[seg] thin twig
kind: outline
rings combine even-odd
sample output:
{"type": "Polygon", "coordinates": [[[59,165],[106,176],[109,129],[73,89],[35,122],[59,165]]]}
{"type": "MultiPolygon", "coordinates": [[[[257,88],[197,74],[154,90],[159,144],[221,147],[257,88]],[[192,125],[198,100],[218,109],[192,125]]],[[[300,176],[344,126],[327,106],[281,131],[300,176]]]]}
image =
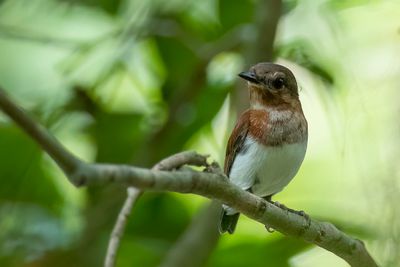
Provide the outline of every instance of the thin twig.
{"type": "Polygon", "coordinates": [[[135,187],[142,190],[163,191],[198,194],[211,199],[217,199],[245,215],[288,236],[297,237],[326,249],[347,261],[352,267],[378,267],[361,240],[355,239],[340,231],[330,223],[317,221],[282,209],[244,190],[233,184],[222,174],[200,172],[191,170],[161,171],[147,169],[124,165],[100,164],[90,164],[80,161],[70,153],[42,127],[41,127],[7,97],[0,88],[0,108],[8,115],[48,153],[64,171],[71,182],[77,186],[88,186],[97,184],[106,185],[110,183],[117,183],[135,187]],[[68,168],[70,163],[73,168],[68,168]]]}
{"type": "MultiPolygon", "coordinates": [[[[122,208],[118,216],[110,237],[105,258],[104,267],[114,267],[115,265],[117,253],[129,216],[132,210],[133,206],[142,193],[142,192],[134,187],[128,187],[127,192],[127,196],[122,208]]],[[[152,169],[153,171],[158,170],[164,170],[169,171],[180,168],[184,165],[202,166],[207,167],[207,156],[200,155],[193,151],[184,151],[186,152],[181,152],[164,159],[155,165],[152,169]]]]}
{"type": "Polygon", "coordinates": [[[127,190],[127,197],[119,214],[116,222],[112,231],[110,239],[108,245],[104,265],[106,267],[111,267],[115,266],[115,264],[118,248],[119,248],[121,239],[124,233],[125,227],[133,206],[134,204],[141,194],[141,191],[133,187],[129,187],[127,190]]]}

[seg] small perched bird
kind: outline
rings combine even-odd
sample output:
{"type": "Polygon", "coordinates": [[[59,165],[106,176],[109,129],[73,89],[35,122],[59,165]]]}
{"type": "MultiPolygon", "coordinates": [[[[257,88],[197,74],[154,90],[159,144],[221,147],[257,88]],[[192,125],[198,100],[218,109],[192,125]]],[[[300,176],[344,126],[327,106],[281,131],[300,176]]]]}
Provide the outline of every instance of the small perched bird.
{"type": "MultiPolygon", "coordinates": [[[[298,171],[306,153],[308,133],[306,120],[304,116],[299,98],[296,80],[292,72],[287,68],[278,64],[266,63],[260,63],[251,67],[249,71],[240,73],[239,76],[248,82],[250,102],[250,108],[242,113],[229,139],[227,147],[224,170],[231,182],[244,189],[271,202],[271,197],[282,190],[292,179],[298,171]]],[[[228,232],[232,234],[235,229],[239,216],[236,210],[224,205],[219,229],[221,233],[228,232]]]]}

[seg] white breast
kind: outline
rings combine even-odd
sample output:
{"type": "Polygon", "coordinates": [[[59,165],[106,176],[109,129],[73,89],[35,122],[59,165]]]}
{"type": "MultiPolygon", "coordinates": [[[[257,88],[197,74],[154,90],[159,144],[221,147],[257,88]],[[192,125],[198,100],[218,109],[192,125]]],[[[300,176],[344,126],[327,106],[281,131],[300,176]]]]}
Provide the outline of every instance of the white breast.
{"type": "Polygon", "coordinates": [[[260,144],[251,138],[247,137],[245,141],[243,151],[237,155],[232,166],[229,177],[232,182],[242,188],[247,189],[251,188],[252,192],[257,195],[262,197],[274,194],[282,190],[292,179],[296,174],[304,158],[307,145],[307,141],[300,143],[290,144],[286,144],[282,146],[271,147],[260,144]]]}

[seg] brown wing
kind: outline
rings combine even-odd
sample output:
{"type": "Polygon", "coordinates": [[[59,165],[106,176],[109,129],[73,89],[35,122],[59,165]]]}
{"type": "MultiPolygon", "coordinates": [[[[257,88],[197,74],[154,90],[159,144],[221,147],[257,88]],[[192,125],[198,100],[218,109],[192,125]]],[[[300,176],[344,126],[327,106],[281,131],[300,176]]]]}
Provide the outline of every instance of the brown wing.
{"type": "Polygon", "coordinates": [[[229,176],[232,165],[237,154],[241,151],[248,132],[249,126],[249,115],[250,113],[248,109],[242,114],[238,120],[234,129],[228,141],[225,160],[224,167],[225,174],[229,176]]]}

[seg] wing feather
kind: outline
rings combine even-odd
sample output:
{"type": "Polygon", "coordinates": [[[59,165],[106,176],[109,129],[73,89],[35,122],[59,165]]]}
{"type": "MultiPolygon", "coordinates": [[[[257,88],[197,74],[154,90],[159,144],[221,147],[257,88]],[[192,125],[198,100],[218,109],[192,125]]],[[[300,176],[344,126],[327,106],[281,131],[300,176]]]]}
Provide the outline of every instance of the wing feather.
{"type": "MultiPolygon", "coordinates": [[[[235,159],[237,155],[243,148],[246,137],[249,130],[249,111],[247,111],[242,114],[238,120],[232,133],[228,141],[225,160],[224,167],[225,174],[229,177],[230,172],[235,159]]],[[[233,214],[228,214],[228,209],[233,210],[228,207],[222,207],[220,227],[219,225],[220,234],[227,231],[231,234],[233,233],[236,227],[237,222],[239,218],[239,214],[235,210],[233,214]]]]}
{"type": "Polygon", "coordinates": [[[250,111],[248,109],[240,116],[230,137],[228,141],[225,160],[224,167],[225,174],[229,176],[232,166],[237,154],[242,150],[247,135],[249,130],[250,115],[250,111]]]}

